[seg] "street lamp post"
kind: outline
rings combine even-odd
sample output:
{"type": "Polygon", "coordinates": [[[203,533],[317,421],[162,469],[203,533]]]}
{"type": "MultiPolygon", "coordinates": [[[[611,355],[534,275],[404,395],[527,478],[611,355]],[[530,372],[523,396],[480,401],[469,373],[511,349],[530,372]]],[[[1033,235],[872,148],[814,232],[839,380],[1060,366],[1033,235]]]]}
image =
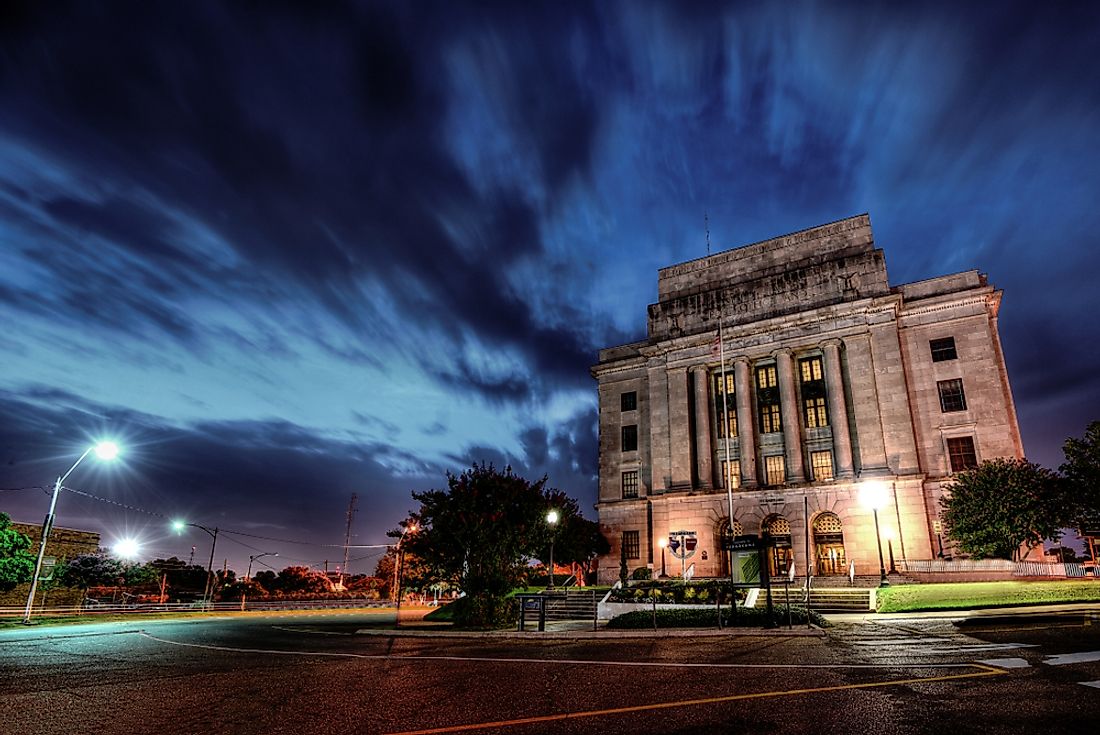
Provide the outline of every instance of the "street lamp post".
{"type": "Polygon", "coordinates": [[[119,450],[115,443],[108,441],[104,441],[86,449],[76,462],[62,475],[58,477],[54,487],[48,512],[44,520],[37,558],[22,622],[27,625],[31,623],[32,610],[41,568],[43,564],[48,537],[52,529],[58,496],[64,482],[89,454],[94,451],[98,458],[105,461],[110,461],[117,457],[119,450]]]}
{"type": "Polygon", "coordinates": [[[208,560],[206,585],[204,586],[203,601],[203,609],[206,609],[213,596],[213,575],[212,566],[216,547],[217,537],[219,529],[216,527],[212,529],[195,523],[189,523],[181,521],[173,521],[173,527],[178,533],[186,527],[192,527],[197,528],[207,533],[212,538],[212,542],[209,560],[208,560]]]}
{"type": "Polygon", "coordinates": [[[664,537],[658,538],[658,545],[661,550],[661,570],[660,579],[665,579],[667,578],[665,562],[666,561],[665,550],[668,544],[668,540],[664,537]]]}
{"type": "Polygon", "coordinates": [[[278,552],[266,552],[255,555],[249,555],[249,564],[247,570],[246,576],[246,580],[250,580],[250,575],[253,562],[256,560],[266,556],[278,556],[278,552]]]}
{"type": "Polygon", "coordinates": [[[872,509],[874,520],[878,557],[880,564],[880,587],[888,585],[881,541],[881,535],[878,517],[878,510],[886,505],[887,499],[886,487],[884,483],[878,482],[869,482],[864,484],[863,493],[863,502],[872,509]]]}
{"type": "Polygon", "coordinates": [[[892,544],[892,540],[894,537],[894,531],[892,527],[888,526],[884,526],[882,530],[887,542],[889,565],[889,574],[896,574],[896,567],[892,544]]]}
{"type": "MultiPolygon", "coordinates": [[[[250,582],[251,577],[250,577],[252,565],[254,561],[265,556],[278,556],[278,553],[274,552],[265,552],[258,554],[249,556],[249,562],[245,578],[246,584],[250,582]]],[[[244,611],[246,606],[247,586],[242,590],[241,603],[241,611],[244,611]]]]}
{"type": "Polygon", "coordinates": [[[550,528],[549,578],[548,590],[554,590],[554,565],[553,558],[554,536],[554,529],[559,519],[559,513],[555,510],[550,510],[546,516],[546,520],[550,528]]]}
{"type": "Polygon", "coordinates": [[[400,608],[401,596],[400,592],[401,576],[401,566],[403,554],[402,545],[405,538],[408,533],[416,533],[418,528],[416,523],[409,523],[405,528],[395,548],[393,592],[395,608],[395,625],[400,623],[400,608]]]}

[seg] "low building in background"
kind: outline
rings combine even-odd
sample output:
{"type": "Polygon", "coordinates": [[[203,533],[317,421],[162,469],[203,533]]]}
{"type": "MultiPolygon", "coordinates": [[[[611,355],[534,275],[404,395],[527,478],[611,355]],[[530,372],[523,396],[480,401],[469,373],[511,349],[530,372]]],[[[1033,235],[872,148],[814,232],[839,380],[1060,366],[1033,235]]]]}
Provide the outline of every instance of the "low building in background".
{"type": "Polygon", "coordinates": [[[771,573],[831,575],[879,573],[878,543],[867,491],[872,485],[880,497],[881,547],[898,562],[942,557],[944,542],[938,516],[941,488],[957,473],[993,457],[1023,457],[1023,448],[996,322],[1002,294],[976,269],[895,287],[888,283],[884,252],[875,246],[868,215],[861,215],[659,270],[658,302],[649,306],[647,340],[602,350],[592,372],[599,390],[599,521],[613,548],[599,563],[601,583],[617,578],[623,548],[629,568],[661,568],[660,538],[677,551],[665,560],[670,576],[690,567],[698,578],[729,575],[721,538],[770,532],[776,546],[768,561],[771,573]],[[726,482],[733,492],[733,513],[729,511],[726,482]]]}

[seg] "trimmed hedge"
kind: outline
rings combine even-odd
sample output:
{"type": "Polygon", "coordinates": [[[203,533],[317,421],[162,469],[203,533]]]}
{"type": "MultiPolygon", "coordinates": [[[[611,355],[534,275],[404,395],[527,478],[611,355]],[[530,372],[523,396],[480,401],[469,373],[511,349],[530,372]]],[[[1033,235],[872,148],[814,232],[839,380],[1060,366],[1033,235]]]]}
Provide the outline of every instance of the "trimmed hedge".
{"type": "MultiPolygon", "coordinates": [[[[651,582],[612,590],[609,601],[630,603],[649,602],[679,604],[695,604],[714,607],[717,596],[723,604],[728,605],[731,599],[731,589],[727,582],[715,580],[708,580],[699,582],[686,583],[678,581],[670,582],[651,582]]],[[[740,587],[732,591],[739,603],[745,599],[746,591],[740,587]]]]}
{"type": "MultiPolygon", "coordinates": [[[[708,628],[717,626],[717,613],[714,607],[700,609],[656,609],[656,628],[708,628]]],[[[770,620],[764,608],[738,608],[735,616],[731,615],[731,611],[728,607],[721,610],[723,627],[756,627],[771,628],[785,626],[787,622],[787,606],[776,606],[770,620]]],[[[638,610],[617,616],[608,622],[607,629],[652,629],[654,625],[654,611],[638,610]]],[[[791,618],[793,624],[805,625],[807,621],[807,610],[801,606],[791,606],[791,618]]],[[[826,627],[827,623],[821,615],[814,611],[809,611],[809,618],[811,623],[820,627],[826,627]]]]}

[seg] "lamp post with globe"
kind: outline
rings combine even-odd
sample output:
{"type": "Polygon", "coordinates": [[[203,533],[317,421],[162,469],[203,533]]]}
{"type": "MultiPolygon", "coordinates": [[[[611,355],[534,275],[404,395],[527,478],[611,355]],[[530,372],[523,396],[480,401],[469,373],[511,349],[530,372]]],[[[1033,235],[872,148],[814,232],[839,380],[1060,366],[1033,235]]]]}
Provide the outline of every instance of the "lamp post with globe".
{"type": "Polygon", "coordinates": [[[22,622],[26,624],[31,624],[32,610],[40,574],[44,559],[48,538],[54,522],[56,505],[59,493],[64,482],[89,454],[94,452],[97,458],[104,461],[114,460],[119,455],[119,447],[112,441],[103,441],[87,448],[84,452],[69,469],[57,479],[54,487],[48,512],[43,523],[38,553],[22,622]]]}

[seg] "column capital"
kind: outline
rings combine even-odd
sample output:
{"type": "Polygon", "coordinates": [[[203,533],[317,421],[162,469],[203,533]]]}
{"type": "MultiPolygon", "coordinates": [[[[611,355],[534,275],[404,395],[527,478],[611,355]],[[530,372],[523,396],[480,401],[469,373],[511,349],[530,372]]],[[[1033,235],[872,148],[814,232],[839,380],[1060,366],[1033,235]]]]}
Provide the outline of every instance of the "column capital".
{"type": "Polygon", "coordinates": [[[831,338],[824,340],[820,342],[821,347],[826,348],[835,348],[839,349],[843,342],[838,336],[837,338],[831,338]]]}
{"type": "Polygon", "coordinates": [[[770,354],[773,358],[777,358],[780,356],[784,356],[790,358],[793,352],[791,348],[785,347],[781,347],[772,351],[770,354]]]}
{"type": "Polygon", "coordinates": [[[747,366],[751,364],[751,360],[746,356],[742,355],[738,355],[731,360],[736,365],[743,364],[747,366]]]}

